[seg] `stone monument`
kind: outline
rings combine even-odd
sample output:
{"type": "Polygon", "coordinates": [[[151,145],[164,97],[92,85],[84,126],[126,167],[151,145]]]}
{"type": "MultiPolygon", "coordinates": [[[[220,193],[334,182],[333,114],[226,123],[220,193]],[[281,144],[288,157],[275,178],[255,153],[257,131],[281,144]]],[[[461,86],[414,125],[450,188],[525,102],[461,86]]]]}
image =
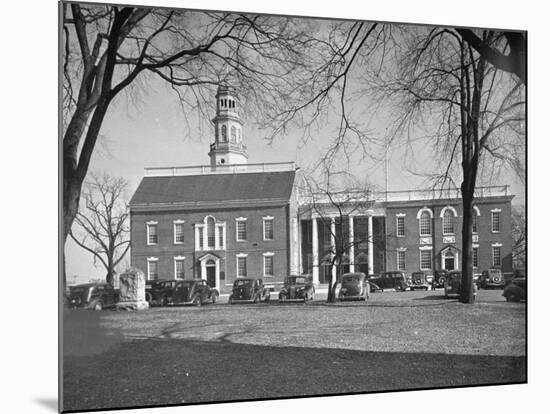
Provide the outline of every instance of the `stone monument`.
{"type": "Polygon", "coordinates": [[[119,276],[120,300],[117,304],[117,309],[128,310],[140,310],[149,308],[148,304],[145,300],[145,274],[139,269],[133,267],[128,269],[119,276]]]}

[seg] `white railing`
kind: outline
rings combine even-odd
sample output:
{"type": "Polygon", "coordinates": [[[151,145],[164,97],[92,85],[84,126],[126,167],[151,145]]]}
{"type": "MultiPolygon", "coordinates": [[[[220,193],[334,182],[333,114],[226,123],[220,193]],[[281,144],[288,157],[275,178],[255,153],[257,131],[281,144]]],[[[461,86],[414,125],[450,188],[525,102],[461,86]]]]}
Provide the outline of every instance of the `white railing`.
{"type": "Polygon", "coordinates": [[[244,164],[219,165],[215,166],[208,165],[190,166],[151,168],[145,168],[145,177],[170,176],[212,175],[217,174],[248,173],[269,172],[292,171],[296,169],[294,162],[276,162],[272,163],[244,164]]]}

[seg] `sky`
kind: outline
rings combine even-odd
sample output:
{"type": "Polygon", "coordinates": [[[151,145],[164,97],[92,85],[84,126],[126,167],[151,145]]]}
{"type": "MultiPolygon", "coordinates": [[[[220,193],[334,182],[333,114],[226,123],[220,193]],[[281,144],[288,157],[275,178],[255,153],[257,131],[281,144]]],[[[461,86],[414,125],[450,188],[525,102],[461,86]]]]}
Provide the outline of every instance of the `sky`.
{"type": "MultiPolygon", "coordinates": [[[[176,96],[161,80],[154,78],[149,80],[145,89],[138,95],[122,95],[112,104],[104,121],[96,149],[88,172],[101,173],[105,172],[112,176],[122,177],[129,182],[129,197],[134,192],[144,174],[144,168],[201,165],[209,165],[208,146],[214,139],[212,124],[201,130],[196,119],[190,118],[190,123],[185,121],[185,116],[176,96]]],[[[248,149],[249,163],[293,161],[306,171],[324,155],[338,123],[338,118],[333,116],[328,118],[305,144],[300,140],[302,130],[298,127],[287,130],[285,135],[280,135],[270,142],[265,139],[264,132],[256,126],[253,119],[244,119],[243,140],[248,149]]],[[[402,145],[393,145],[388,152],[388,191],[427,188],[426,179],[410,171],[411,164],[418,172],[428,170],[433,163],[430,150],[414,143],[412,149],[402,145]]],[[[69,239],[66,248],[67,277],[69,282],[85,282],[93,278],[104,278],[105,271],[100,263],[94,264],[91,255],[69,239]]],[[[379,188],[384,189],[384,162],[355,153],[346,167],[361,180],[379,188]]],[[[495,184],[507,184],[511,186],[511,193],[517,195],[513,203],[522,203],[524,199],[524,186],[511,171],[496,179],[495,184]]],[[[376,135],[382,135],[391,125],[393,120],[383,115],[372,118],[368,128],[376,135]]],[[[353,110],[361,111],[362,106],[368,107],[368,103],[358,99],[353,110]]],[[[215,114],[212,110],[208,118],[213,118],[215,114]]]]}

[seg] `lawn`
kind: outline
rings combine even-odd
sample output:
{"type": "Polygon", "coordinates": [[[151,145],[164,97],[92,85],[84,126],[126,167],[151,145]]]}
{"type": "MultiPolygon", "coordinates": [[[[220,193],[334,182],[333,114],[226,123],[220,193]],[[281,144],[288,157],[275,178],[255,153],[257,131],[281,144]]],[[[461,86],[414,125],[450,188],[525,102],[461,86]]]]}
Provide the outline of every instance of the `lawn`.
{"type": "Polygon", "coordinates": [[[222,303],[198,308],[187,307],[155,308],[140,312],[113,312],[69,311],[64,314],[64,410],[73,410],[253,399],[471,385],[525,382],[525,304],[505,303],[499,291],[480,291],[475,306],[463,305],[454,300],[446,300],[437,292],[374,293],[368,303],[325,304],[322,300],[307,304],[288,304],[230,305],[222,303]]]}

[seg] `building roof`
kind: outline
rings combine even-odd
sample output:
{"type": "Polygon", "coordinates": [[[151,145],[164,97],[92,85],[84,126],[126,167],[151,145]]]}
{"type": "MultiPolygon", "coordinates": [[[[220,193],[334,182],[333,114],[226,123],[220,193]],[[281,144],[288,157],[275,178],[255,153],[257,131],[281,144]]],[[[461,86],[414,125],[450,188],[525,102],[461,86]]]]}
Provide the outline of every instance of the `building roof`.
{"type": "Polygon", "coordinates": [[[295,171],[279,171],[273,172],[238,173],[206,175],[168,176],[155,176],[143,178],[130,202],[130,206],[165,203],[171,204],[190,203],[197,204],[217,202],[236,201],[271,200],[290,200],[295,175],[295,171]]]}

